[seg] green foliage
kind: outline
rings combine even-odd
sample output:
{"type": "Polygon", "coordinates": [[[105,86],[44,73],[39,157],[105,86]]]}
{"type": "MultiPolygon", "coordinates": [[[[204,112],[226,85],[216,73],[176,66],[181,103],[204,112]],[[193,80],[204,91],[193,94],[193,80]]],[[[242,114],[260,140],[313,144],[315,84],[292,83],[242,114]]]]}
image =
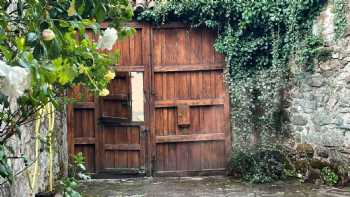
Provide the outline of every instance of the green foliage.
{"type": "Polygon", "coordinates": [[[295,171],[292,168],[286,153],[282,147],[274,145],[260,145],[253,148],[248,148],[236,150],[233,155],[230,163],[231,173],[235,176],[241,177],[245,180],[251,183],[264,183],[271,182],[275,180],[285,179],[291,177],[295,175],[295,171]]]}
{"type": "Polygon", "coordinates": [[[283,127],[285,121],[282,117],[282,102],[283,92],[294,78],[305,72],[311,72],[318,61],[325,59],[329,54],[324,48],[324,42],[319,37],[312,35],[311,30],[313,21],[325,4],[325,0],[263,0],[256,1],[248,0],[219,0],[215,1],[199,0],[171,0],[167,1],[159,1],[154,9],[145,11],[138,16],[138,20],[148,21],[159,24],[175,21],[182,21],[190,24],[194,27],[204,26],[216,30],[219,34],[215,44],[215,49],[225,55],[227,64],[225,72],[226,80],[231,97],[232,113],[232,122],[234,134],[235,145],[251,145],[250,139],[255,131],[261,143],[265,143],[272,137],[285,136],[289,134],[287,129],[283,127]]]}
{"type": "Polygon", "coordinates": [[[78,83],[82,83],[86,85],[96,93],[107,86],[108,80],[104,80],[104,75],[112,68],[108,67],[116,63],[113,59],[117,60],[119,58],[111,58],[119,54],[104,54],[99,52],[87,33],[87,29],[92,29],[95,36],[101,33],[100,22],[110,20],[109,26],[117,28],[120,36],[127,35],[134,30],[122,27],[123,22],[131,19],[132,15],[132,10],[127,0],[106,0],[102,1],[86,0],[78,0],[74,1],[66,0],[58,2],[56,1],[34,0],[30,1],[18,1],[16,11],[9,13],[9,6],[12,2],[11,0],[4,3],[5,6],[0,8],[0,32],[2,32],[0,39],[0,57],[9,64],[29,68],[32,70],[33,82],[33,88],[30,93],[31,96],[41,99],[46,98],[54,98],[56,94],[52,91],[44,90],[48,85],[61,86],[70,86],[78,83]],[[46,30],[52,31],[53,38],[46,38],[44,34],[46,30]],[[86,72],[79,72],[79,68],[83,66],[86,72]]]}
{"type": "Polygon", "coordinates": [[[335,34],[335,38],[338,39],[343,36],[347,28],[347,20],[346,15],[347,7],[348,5],[346,0],[333,0],[334,7],[333,10],[334,16],[335,34]]]}
{"type": "MultiPolygon", "coordinates": [[[[81,84],[89,88],[92,92],[99,93],[107,87],[109,80],[105,75],[109,72],[114,72],[114,65],[118,62],[119,52],[102,52],[93,41],[102,33],[101,22],[108,22],[108,27],[114,27],[118,32],[119,39],[132,34],[136,30],[124,26],[125,22],[132,20],[133,12],[128,0],[32,0],[0,0],[0,60],[11,66],[18,66],[26,68],[31,71],[31,86],[22,97],[17,100],[18,109],[14,111],[9,106],[9,98],[1,96],[0,101],[1,108],[0,117],[0,144],[5,146],[9,139],[15,135],[21,136],[19,127],[32,121],[34,115],[49,102],[54,104],[56,109],[60,109],[60,104],[64,104],[67,100],[64,96],[66,90],[74,85],[81,84]]],[[[5,164],[9,161],[5,155],[0,160],[2,170],[0,176],[9,180],[11,170],[5,164]]]]}
{"type": "Polygon", "coordinates": [[[8,164],[8,158],[6,154],[6,149],[4,145],[0,145],[0,177],[7,179],[11,184],[13,180],[13,176],[12,171],[9,165],[8,164]]]}
{"type": "Polygon", "coordinates": [[[79,197],[82,195],[76,190],[79,186],[79,180],[85,180],[90,179],[90,176],[89,176],[85,174],[86,170],[85,165],[85,159],[82,153],[81,152],[73,156],[73,164],[70,164],[70,175],[69,177],[65,177],[59,182],[60,186],[61,191],[62,189],[63,195],[65,197],[79,197]]]}
{"type": "Polygon", "coordinates": [[[321,169],[321,177],[324,183],[330,186],[333,186],[338,183],[339,178],[337,174],[328,167],[325,167],[321,169]]]}
{"type": "MultiPolygon", "coordinates": [[[[286,120],[283,115],[283,98],[285,90],[303,76],[305,72],[313,72],[316,65],[321,61],[327,60],[330,55],[330,51],[326,49],[324,41],[318,36],[312,35],[312,24],[326,3],[325,0],[219,0],[212,1],[204,0],[169,0],[167,1],[158,1],[155,8],[143,12],[137,16],[138,20],[158,24],[162,24],[174,21],[179,21],[187,23],[194,27],[203,26],[214,30],[219,33],[214,45],[217,51],[225,55],[226,59],[225,80],[231,96],[231,105],[232,129],[234,133],[234,152],[232,166],[240,170],[241,175],[252,182],[266,182],[295,175],[293,170],[285,168],[283,154],[276,150],[270,149],[250,148],[253,135],[259,144],[268,144],[289,135],[288,129],[284,127],[286,120]]],[[[339,4],[343,0],[336,0],[337,18],[343,18],[337,22],[338,32],[343,31],[345,6],[339,4]]]]}

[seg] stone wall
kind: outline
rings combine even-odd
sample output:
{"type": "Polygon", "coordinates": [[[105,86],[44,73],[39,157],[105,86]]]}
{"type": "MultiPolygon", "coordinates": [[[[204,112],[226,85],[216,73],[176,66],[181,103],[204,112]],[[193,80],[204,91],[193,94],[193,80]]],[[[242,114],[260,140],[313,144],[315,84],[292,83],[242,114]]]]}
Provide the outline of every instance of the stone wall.
{"type": "MultiPolygon", "coordinates": [[[[37,188],[31,189],[29,182],[33,178],[32,174],[34,170],[34,165],[31,165],[27,170],[23,160],[24,159],[14,159],[11,163],[13,169],[13,173],[15,174],[25,169],[24,171],[15,177],[15,181],[11,186],[8,184],[4,184],[0,186],[0,196],[7,197],[30,197],[39,192],[47,191],[48,183],[48,157],[47,146],[43,143],[41,143],[41,152],[38,159],[39,167],[37,182],[37,188]]],[[[54,159],[53,164],[55,179],[67,173],[68,160],[67,141],[66,114],[62,112],[57,112],[56,116],[54,132],[54,159]]],[[[25,155],[28,159],[29,165],[35,161],[35,138],[33,125],[29,125],[22,128],[22,134],[21,139],[13,138],[13,146],[15,151],[15,155],[18,156],[25,155]]],[[[47,134],[47,120],[42,122],[41,137],[45,138],[47,134]]],[[[4,182],[1,179],[0,182],[4,182]]]]}
{"type": "Polygon", "coordinates": [[[290,128],[293,134],[295,144],[308,144],[312,145],[315,152],[315,157],[327,160],[331,163],[343,159],[350,158],[350,34],[346,35],[335,43],[334,38],[333,12],[332,14],[333,5],[329,4],[319,17],[314,26],[314,32],[323,36],[332,52],[331,58],[327,61],[318,64],[314,73],[305,74],[301,82],[290,90],[290,104],[288,110],[290,117],[290,128]]]}

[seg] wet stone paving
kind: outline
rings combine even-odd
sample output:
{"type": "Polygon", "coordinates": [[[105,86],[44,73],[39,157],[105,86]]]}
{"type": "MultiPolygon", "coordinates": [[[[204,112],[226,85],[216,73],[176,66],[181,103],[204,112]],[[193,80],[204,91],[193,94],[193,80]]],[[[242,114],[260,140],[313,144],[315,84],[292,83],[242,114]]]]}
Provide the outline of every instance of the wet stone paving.
{"type": "Polygon", "coordinates": [[[83,183],[79,190],[82,192],[83,196],[90,197],[343,197],[347,196],[350,197],[350,188],[345,188],[341,189],[322,186],[317,186],[309,184],[303,184],[297,181],[283,182],[279,182],[271,184],[257,185],[252,185],[245,183],[226,177],[208,177],[160,178],[139,178],[127,179],[105,180],[90,180],[83,183]]]}

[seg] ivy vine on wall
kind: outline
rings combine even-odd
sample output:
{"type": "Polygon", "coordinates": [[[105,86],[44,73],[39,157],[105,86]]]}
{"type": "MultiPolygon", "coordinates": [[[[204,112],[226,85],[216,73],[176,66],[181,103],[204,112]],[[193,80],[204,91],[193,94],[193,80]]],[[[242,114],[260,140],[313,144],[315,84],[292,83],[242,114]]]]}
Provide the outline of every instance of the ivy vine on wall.
{"type": "Polygon", "coordinates": [[[225,55],[227,64],[225,72],[225,77],[231,97],[231,112],[235,146],[245,147],[252,143],[266,143],[273,139],[286,136],[289,131],[284,126],[282,100],[284,91],[297,76],[301,76],[306,72],[311,72],[323,52],[324,43],[321,38],[312,34],[312,28],[313,22],[327,2],[323,0],[266,0],[262,1],[244,0],[171,0],[167,1],[159,1],[154,9],[145,11],[138,15],[138,20],[161,24],[173,21],[181,21],[190,24],[194,27],[204,26],[220,33],[214,44],[216,50],[225,55]]]}
{"type": "MultiPolygon", "coordinates": [[[[327,0],[168,0],[157,2],[156,6],[137,15],[137,20],[150,22],[159,25],[174,21],[179,21],[189,24],[193,27],[204,27],[218,31],[218,37],[215,42],[214,46],[217,51],[225,55],[226,60],[225,79],[231,98],[231,111],[234,152],[231,167],[237,169],[243,166],[245,170],[239,172],[243,177],[247,177],[251,182],[260,183],[290,176],[289,164],[282,161],[289,161],[287,153],[282,152],[278,145],[279,141],[285,139],[291,132],[285,126],[289,116],[284,115],[285,94],[291,85],[300,83],[306,74],[313,72],[316,64],[327,59],[330,55],[330,51],[326,49],[324,40],[320,36],[312,34],[312,27],[315,20],[327,3],[327,0]],[[262,155],[265,161],[274,161],[272,162],[253,162],[261,159],[262,155]],[[252,148],[251,144],[257,144],[252,148]],[[242,153],[248,157],[242,157],[242,153]],[[275,160],[280,157],[280,161],[275,160]],[[276,169],[272,171],[268,169],[276,169]]],[[[347,24],[345,13],[347,8],[346,0],[333,0],[334,10],[335,39],[339,39],[345,32],[347,24]]]]}
{"type": "Polygon", "coordinates": [[[346,0],[333,0],[333,4],[334,6],[333,10],[334,16],[335,34],[335,38],[337,39],[341,37],[345,32],[347,27],[347,20],[346,15],[347,7],[348,5],[346,0]]]}

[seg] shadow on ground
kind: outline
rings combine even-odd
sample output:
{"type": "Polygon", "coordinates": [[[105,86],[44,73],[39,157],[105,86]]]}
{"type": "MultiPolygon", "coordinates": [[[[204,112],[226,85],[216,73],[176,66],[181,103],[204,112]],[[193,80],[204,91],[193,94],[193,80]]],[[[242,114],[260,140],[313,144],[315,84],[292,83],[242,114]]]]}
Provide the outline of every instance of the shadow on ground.
{"type": "Polygon", "coordinates": [[[107,180],[91,180],[83,183],[79,190],[87,197],[227,197],[309,197],[350,197],[350,188],[346,189],[341,189],[331,188],[306,184],[302,184],[297,182],[281,182],[272,184],[260,185],[251,185],[244,183],[225,177],[196,177],[192,178],[141,178],[129,179],[107,180]]]}

